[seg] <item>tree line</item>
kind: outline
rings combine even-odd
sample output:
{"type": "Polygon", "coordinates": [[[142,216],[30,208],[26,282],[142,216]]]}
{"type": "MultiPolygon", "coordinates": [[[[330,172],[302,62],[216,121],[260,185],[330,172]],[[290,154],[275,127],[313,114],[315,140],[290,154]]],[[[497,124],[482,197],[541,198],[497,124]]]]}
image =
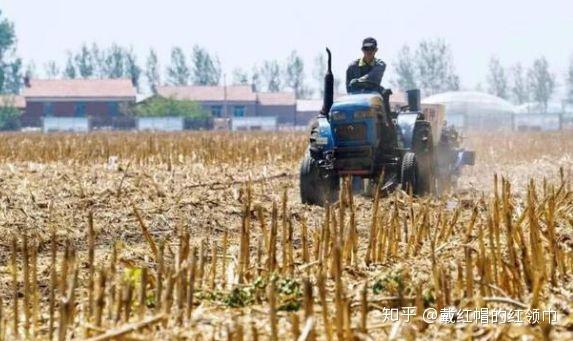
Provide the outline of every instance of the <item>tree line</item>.
{"type": "MultiPolygon", "coordinates": [[[[196,45],[188,53],[184,48],[176,46],[171,49],[169,61],[163,67],[155,49],[150,48],[142,64],[132,48],[115,44],[105,47],[100,46],[94,42],[90,44],[83,43],[76,51],[68,51],[65,63],[61,66],[55,61],[48,61],[42,67],[42,76],[49,79],[62,79],[129,78],[140,92],[147,90],[155,93],[160,85],[184,86],[189,85],[220,85],[224,82],[219,58],[204,48],[196,45]]],[[[246,84],[253,85],[256,91],[276,92],[286,90],[292,90],[298,98],[310,97],[313,93],[312,88],[306,82],[305,63],[295,50],[283,61],[272,59],[254,65],[250,69],[236,68],[227,82],[232,85],[246,84]]],[[[35,64],[31,62],[24,66],[21,58],[16,56],[16,36],[13,23],[4,17],[0,10],[0,93],[19,93],[25,76],[31,78],[38,77],[39,72],[35,64]]],[[[314,61],[317,69],[313,73],[318,88],[322,88],[325,60],[320,56],[314,61]]]]}
{"type": "Polygon", "coordinates": [[[124,47],[114,43],[110,47],[102,48],[95,43],[90,44],[84,44],[76,51],[68,52],[67,61],[61,69],[55,61],[50,61],[44,65],[44,75],[50,79],[62,78],[66,79],[121,78],[129,78],[138,90],[142,90],[142,79],[146,82],[151,91],[155,92],[161,84],[176,85],[217,85],[220,81],[221,70],[218,58],[211,56],[207,50],[198,46],[193,47],[189,59],[182,48],[174,47],[171,52],[171,62],[162,74],[157,53],[153,48],[149,50],[144,67],[139,62],[138,57],[131,47],[124,47]],[[165,84],[161,80],[165,78],[165,84]]]}
{"type": "MultiPolygon", "coordinates": [[[[194,46],[188,55],[182,47],[176,46],[171,49],[169,61],[163,70],[156,50],[151,48],[146,57],[144,67],[139,66],[137,57],[130,48],[121,47],[115,44],[107,49],[101,49],[94,43],[89,47],[85,44],[75,53],[69,52],[65,69],[59,74],[57,64],[53,61],[46,64],[45,72],[48,77],[55,78],[59,76],[70,79],[77,78],[130,78],[136,87],[140,88],[140,80],[142,76],[150,91],[155,93],[160,85],[185,86],[190,85],[209,86],[220,85],[224,82],[233,85],[251,85],[258,91],[279,92],[287,89],[293,91],[298,99],[312,96],[312,90],[305,82],[305,67],[303,59],[294,51],[282,62],[275,59],[263,61],[260,65],[254,65],[250,70],[242,68],[234,68],[230,80],[223,80],[221,65],[219,58],[201,46],[194,46]]],[[[322,81],[323,74],[316,79],[322,81]]]]}
{"type": "MultiPolygon", "coordinates": [[[[63,78],[68,79],[113,78],[130,78],[138,90],[142,90],[142,77],[152,92],[156,92],[159,85],[220,85],[222,81],[221,64],[218,57],[200,46],[194,46],[188,55],[182,47],[172,47],[170,55],[170,60],[162,71],[157,52],[151,47],[146,57],[144,67],[139,63],[138,58],[131,47],[126,47],[116,44],[103,48],[94,43],[89,45],[84,43],[77,51],[69,51],[64,66],[54,61],[46,62],[43,67],[43,75],[50,79],[63,78]]],[[[310,92],[304,82],[305,78],[304,62],[294,50],[283,64],[273,60],[264,61],[260,67],[254,66],[250,72],[240,69],[233,70],[232,84],[253,84],[257,89],[275,92],[290,88],[299,97],[309,96],[310,92]]],[[[24,70],[21,58],[16,56],[16,37],[13,23],[2,17],[0,10],[0,93],[18,93],[22,85],[22,79],[25,75],[31,78],[37,76],[36,66],[31,62],[24,70]]]]}
{"type": "MultiPolygon", "coordinates": [[[[452,54],[449,46],[442,38],[432,40],[423,40],[412,50],[407,44],[401,48],[394,64],[396,77],[393,81],[393,85],[403,90],[419,87],[426,96],[446,91],[453,91],[460,90],[460,79],[455,72],[452,54]]],[[[533,61],[532,65],[527,69],[520,63],[507,67],[502,65],[498,58],[492,57],[489,62],[487,78],[487,92],[510,101],[518,105],[530,102],[538,103],[543,110],[547,111],[548,104],[555,92],[557,81],[555,73],[551,73],[549,64],[545,57],[541,56],[533,61]]],[[[572,57],[564,80],[567,90],[565,102],[573,104],[573,59],[572,57]]],[[[477,90],[482,90],[479,84],[477,90]]]]}
{"type": "Polygon", "coordinates": [[[455,91],[460,89],[460,79],[455,70],[454,65],[452,52],[448,44],[442,39],[436,39],[432,40],[422,40],[413,51],[408,45],[404,45],[399,51],[394,66],[396,77],[392,82],[396,87],[402,90],[413,89],[417,88],[421,90],[424,96],[428,96],[446,91],[455,91]]]}
{"type": "MultiPolygon", "coordinates": [[[[549,102],[555,91],[557,80],[556,75],[550,71],[549,64],[545,57],[541,56],[533,61],[532,65],[526,70],[520,62],[508,67],[503,66],[497,57],[491,57],[489,64],[489,69],[487,78],[488,92],[499,97],[509,100],[518,105],[530,102],[538,103],[543,111],[547,111],[549,102]]],[[[568,72],[564,78],[567,88],[567,93],[564,101],[573,104],[573,59],[571,59],[568,72]]]]}
{"type": "MultiPolygon", "coordinates": [[[[133,49],[115,44],[106,47],[84,43],[74,51],[69,51],[63,66],[52,60],[43,65],[43,76],[51,79],[62,78],[70,79],[81,78],[130,78],[139,91],[156,92],[160,85],[219,85],[226,83],[233,85],[252,85],[256,91],[276,92],[286,90],[292,90],[298,98],[311,98],[317,89],[317,97],[322,95],[322,85],[326,64],[325,56],[321,53],[315,59],[311,75],[307,78],[305,62],[294,49],[284,60],[270,59],[246,68],[235,68],[229,79],[223,80],[220,59],[204,48],[196,45],[189,51],[177,46],[171,49],[168,63],[162,65],[155,50],[151,47],[142,64],[133,49]],[[309,78],[314,86],[307,84],[309,78]]],[[[421,40],[413,49],[406,44],[399,50],[396,60],[388,66],[397,75],[390,83],[401,90],[420,88],[425,96],[447,91],[455,91],[461,89],[460,78],[456,72],[450,46],[442,39],[421,40]]],[[[545,110],[556,88],[556,76],[550,72],[549,64],[544,57],[537,58],[528,70],[519,63],[510,67],[503,66],[497,58],[491,57],[487,78],[488,92],[519,104],[534,101],[540,103],[545,110]]],[[[36,65],[32,62],[24,66],[21,58],[16,55],[16,37],[13,23],[3,17],[0,10],[0,93],[18,93],[23,85],[23,76],[37,77],[36,65]]],[[[566,101],[573,104],[573,58],[564,79],[567,87],[566,101]]],[[[340,87],[341,79],[335,79],[335,90],[340,87]]]]}

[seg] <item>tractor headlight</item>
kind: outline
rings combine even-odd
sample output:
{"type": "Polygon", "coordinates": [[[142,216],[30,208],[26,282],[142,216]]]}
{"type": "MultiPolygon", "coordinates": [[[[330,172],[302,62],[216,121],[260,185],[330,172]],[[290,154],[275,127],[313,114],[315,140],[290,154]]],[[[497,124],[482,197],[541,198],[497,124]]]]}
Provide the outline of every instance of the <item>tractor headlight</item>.
{"type": "Polygon", "coordinates": [[[374,109],[367,109],[369,110],[356,111],[353,116],[356,119],[362,119],[375,117],[377,113],[376,112],[374,109]]]}
{"type": "Polygon", "coordinates": [[[347,119],[346,118],[346,114],[343,112],[335,111],[331,113],[331,118],[336,121],[343,120],[347,119]]]}

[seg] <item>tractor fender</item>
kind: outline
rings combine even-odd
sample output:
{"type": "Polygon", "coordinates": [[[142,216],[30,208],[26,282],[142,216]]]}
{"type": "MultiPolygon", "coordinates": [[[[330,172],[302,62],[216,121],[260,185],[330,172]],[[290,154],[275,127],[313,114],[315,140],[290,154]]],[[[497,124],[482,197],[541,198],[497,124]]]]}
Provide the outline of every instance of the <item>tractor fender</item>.
{"type": "Polygon", "coordinates": [[[410,149],[412,148],[412,143],[414,131],[415,124],[418,117],[418,113],[400,113],[396,119],[396,123],[398,130],[399,137],[403,145],[403,148],[410,149]]]}
{"type": "Polygon", "coordinates": [[[325,116],[318,116],[311,126],[310,147],[313,153],[321,152],[330,151],[334,149],[334,144],[332,132],[330,124],[328,120],[325,116]]]}

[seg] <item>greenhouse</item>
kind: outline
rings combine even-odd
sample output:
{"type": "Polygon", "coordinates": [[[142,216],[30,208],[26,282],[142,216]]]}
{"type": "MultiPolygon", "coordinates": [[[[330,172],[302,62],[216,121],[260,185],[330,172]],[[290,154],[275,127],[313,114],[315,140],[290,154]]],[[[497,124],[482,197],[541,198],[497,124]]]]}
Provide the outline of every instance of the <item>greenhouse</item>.
{"type": "Polygon", "coordinates": [[[452,125],[460,129],[485,130],[509,130],[513,129],[513,119],[516,108],[509,102],[501,98],[485,93],[470,91],[457,91],[455,92],[449,92],[433,95],[422,100],[422,104],[440,104],[444,105],[447,124],[452,125]]]}

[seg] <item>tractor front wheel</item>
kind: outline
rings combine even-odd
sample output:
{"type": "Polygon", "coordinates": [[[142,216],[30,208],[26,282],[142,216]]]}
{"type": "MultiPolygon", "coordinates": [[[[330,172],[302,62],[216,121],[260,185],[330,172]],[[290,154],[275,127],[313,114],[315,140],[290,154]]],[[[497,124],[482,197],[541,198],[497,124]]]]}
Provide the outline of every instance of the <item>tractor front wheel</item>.
{"type": "Polygon", "coordinates": [[[325,206],[328,204],[332,204],[338,200],[339,184],[339,176],[332,174],[322,174],[322,173],[316,160],[311,156],[308,150],[304,158],[301,163],[300,170],[300,193],[302,203],[314,205],[325,206]]]}

